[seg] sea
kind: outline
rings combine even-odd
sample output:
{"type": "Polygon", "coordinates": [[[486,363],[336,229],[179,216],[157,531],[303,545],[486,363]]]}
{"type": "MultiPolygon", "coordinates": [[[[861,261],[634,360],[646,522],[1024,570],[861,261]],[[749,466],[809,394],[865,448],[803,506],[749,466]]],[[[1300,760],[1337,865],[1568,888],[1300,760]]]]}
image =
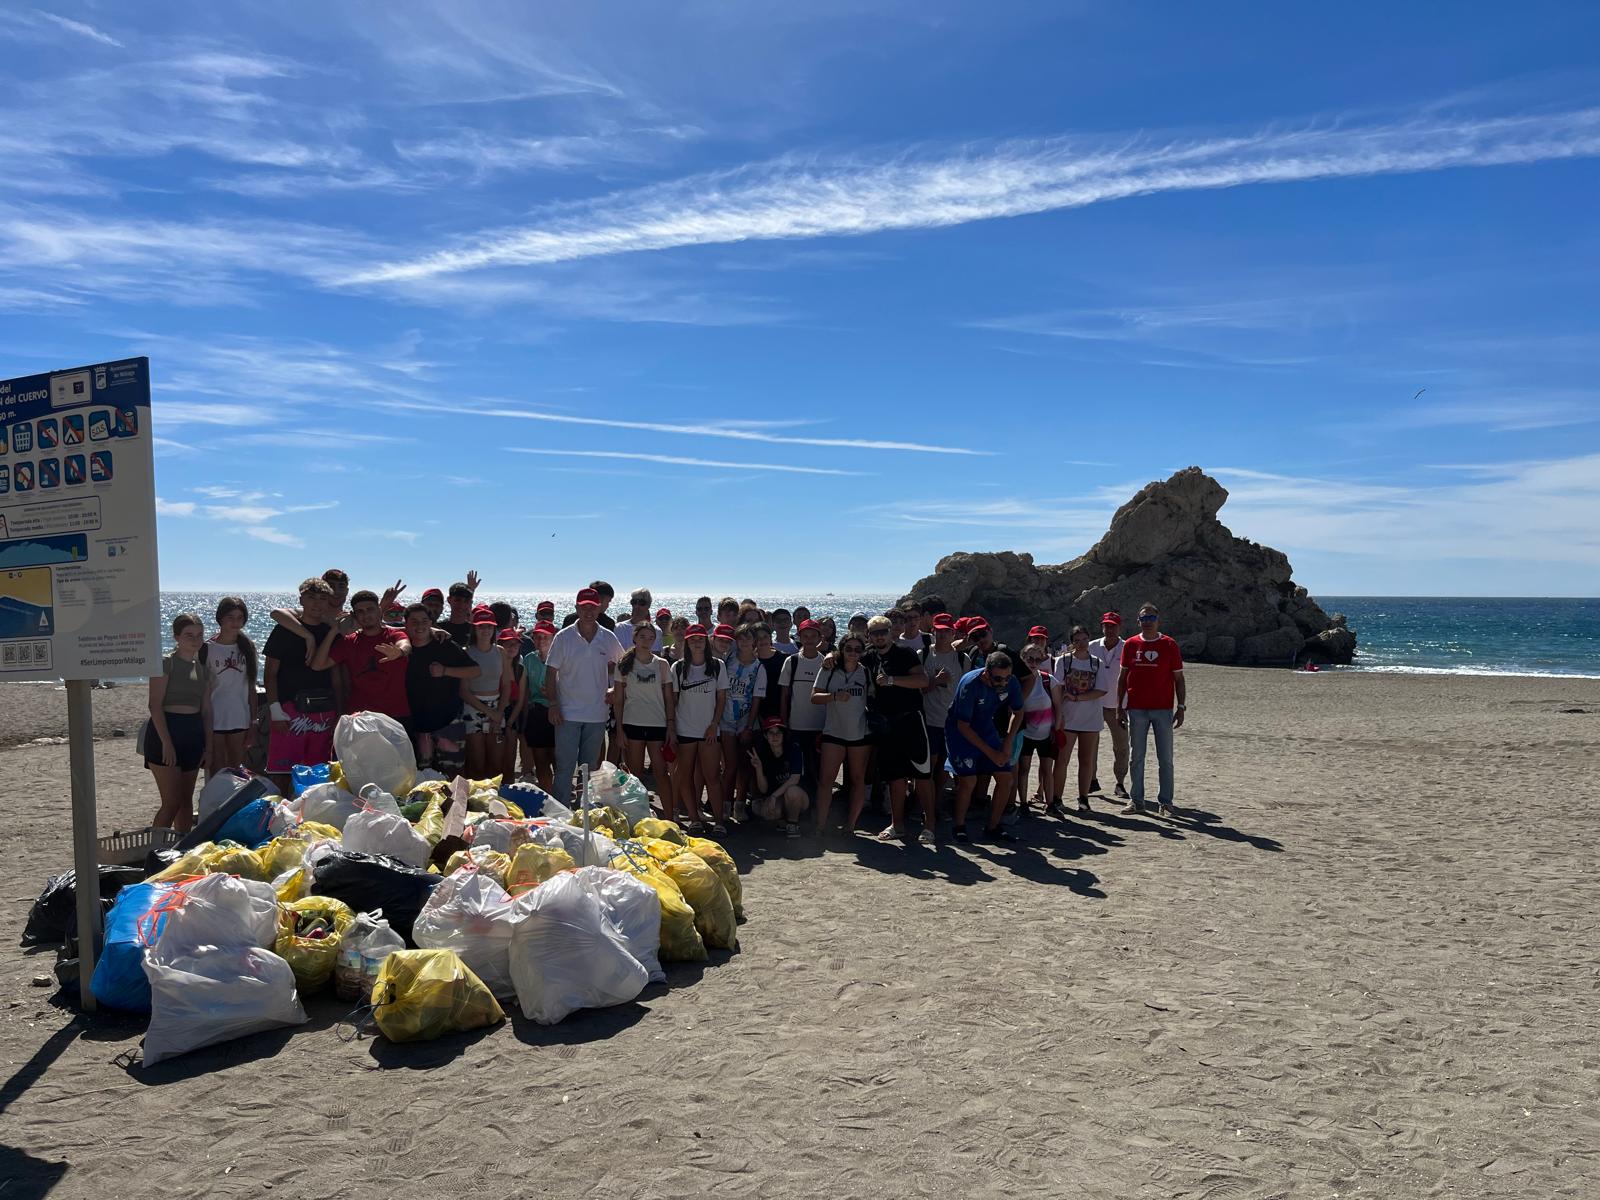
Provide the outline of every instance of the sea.
{"type": "MultiPolygon", "coordinates": [[[[1447,675],[1507,675],[1600,678],[1600,599],[1318,596],[1318,601],[1327,612],[1343,612],[1358,636],[1358,662],[1345,670],[1447,675]]],[[[841,626],[854,612],[879,613],[899,599],[895,593],[846,593],[750,595],[763,609],[807,605],[815,616],[833,615],[841,626]]],[[[171,617],[189,610],[202,616],[210,627],[221,592],[162,592],[163,633],[169,644],[171,617]]],[[[250,612],[248,630],[260,646],[271,629],[270,610],[295,603],[292,592],[240,594],[250,612]]],[[[530,622],[537,601],[550,593],[495,593],[487,598],[509,602],[530,622]]],[[[654,606],[692,614],[696,594],[656,594],[654,606]]],[[[563,615],[567,610],[566,598],[554,596],[563,615]]]]}

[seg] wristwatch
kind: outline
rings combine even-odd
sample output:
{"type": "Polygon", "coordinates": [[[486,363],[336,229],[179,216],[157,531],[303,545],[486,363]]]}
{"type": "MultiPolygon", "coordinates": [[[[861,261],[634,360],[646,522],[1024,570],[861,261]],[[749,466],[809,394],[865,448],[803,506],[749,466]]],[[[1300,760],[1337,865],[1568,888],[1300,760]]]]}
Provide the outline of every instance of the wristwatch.
{"type": "Polygon", "coordinates": [[[1186,709],[1186,704],[1180,703],[1176,705],[1176,710],[1182,711],[1186,709]]]}

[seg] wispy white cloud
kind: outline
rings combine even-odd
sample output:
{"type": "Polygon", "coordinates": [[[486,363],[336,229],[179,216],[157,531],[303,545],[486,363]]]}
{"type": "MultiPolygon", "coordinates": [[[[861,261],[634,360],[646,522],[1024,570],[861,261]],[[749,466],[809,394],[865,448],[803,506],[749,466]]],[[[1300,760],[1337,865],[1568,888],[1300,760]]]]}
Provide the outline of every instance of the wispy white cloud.
{"type": "Polygon", "coordinates": [[[1004,144],[940,158],[908,158],[868,165],[855,162],[803,166],[789,161],[683,180],[675,184],[620,193],[589,205],[555,211],[542,224],[491,232],[445,250],[387,262],[349,274],[350,284],[395,283],[502,266],[528,266],[686,246],[856,235],[890,230],[932,228],[1065,209],[1153,193],[1541,161],[1600,154],[1600,108],[1511,118],[1427,119],[1370,127],[1266,131],[1248,136],[1155,146],[1139,142],[1103,150],[1064,140],[1004,144]]]}
{"type": "Polygon", "coordinates": [[[273,421],[272,414],[252,405],[222,402],[198,402],[173,399],[159,399],[153,406],[152,411],[158,425],[169,426],[216,425],[234,427],[255,427],[273,421]]]}
{"type": "Polygon", "coordinates": [[[769,444],[914,452],[974,456],[984,456],[991,452],[965,447],[955,447],[907,441],[868,439],[833,438],[781,435],[735,423],[724,424],[712,421],[702,424],[636,421],[587,417],[514,408],[487,407],[469,410],[481,416],[518,419],[550,423],[684,435],[769,444]]]}
{"type": "Polygon", "coordinates": [[[226,503],[202,504],[192,501],[170,501],[157,496],[156,509],[159,516],[179,518],[204,518],[229,525],[237,532],[264,542],[296,548],[304,548],[303,538],[274,524],[280,518],[309,512],[329,510],[338,507],[338,501],[283,506],[259,503],[270,495],[261,491],[243,491],[221,485],[202,485],[190,489],[200,494],[230,501],[226,503]]]}
{"type": "Polygon", "coordinates": [[[38,11],[36,15],[41,19],[52,23],[64,30],[105,45],[119,48],[123,46],[122,42],[86,23],[44,11],[38,11]]]}
{"type": "Polygon", "coordinates": [[[181,517],[189,517],[195,515],[197,507],[196,502],[188,501],[176,502],[157,496],[156,501],[156,511],[158,516],[181,517]]]}
{"type": "Polygon", "coordinates": [[[1600,393],[1572,390],[1554,395],[1541,391],[1410,407],[1400,407],[1385,417],[1385,427],[1393,429],[1420,429],[1450,427],[1481,427],[1493,432],[1516,432],[1569,427],[1600,422],[1600,393]]]}
{"type": "Polygon", "coordinates": [[[757,471],[832,476],[856,476],[864,473],[849,470],[780,464],[712,460],[693,457],[630,452],[539,448],[507,447],[508,452],[546,456],[635,461],[671,465],[730,469],[742,472],[757,471]]]}
{"type": "Polygon", "coordinates": [[[263,525],[247,525],[238,530],[248,536],[264,542],[303,550],[306,543],[301,537],[275,527],[263,525]]]}

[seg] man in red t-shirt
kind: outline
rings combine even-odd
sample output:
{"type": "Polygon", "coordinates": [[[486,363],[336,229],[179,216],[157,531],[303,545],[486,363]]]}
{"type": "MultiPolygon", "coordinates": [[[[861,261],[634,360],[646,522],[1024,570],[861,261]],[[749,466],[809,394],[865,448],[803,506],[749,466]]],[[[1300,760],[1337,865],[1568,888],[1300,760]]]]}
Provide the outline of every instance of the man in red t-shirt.
{"type": "Polygon", "coordinates": [[[403,721],[410,713],[406,684],[407,662],[402,654],[384,655],[378,650],[381,645],[406,642],[405,631],[383,624],[379,597],[373,592],[363,590],[351,597],[351,608],[357,627],[355,632],[341,635],[331,630],[318,649],[312,668],[322,670],[336,664],[347,668],[350,682],[345,704],[348,712],[373,711],[403,721]]]}
{"type": "Polygon", "coordinates": [[[1186,692],[1182,656],[1176,641],[1159,631],[1159,612],[1154,604],[1146,603],[1139,610],[1140,633],[1127,639],[1123,646],[1117,696],[1118,724],[1131,729],[1131,797],[1125,815],[1144,812],[1145,762],[1149,729],[1154,729],[1158,759],[1159,781],[1158,799],[1161,816],[1174,817],[1173,732],[1184,724],[1186,692]]]}

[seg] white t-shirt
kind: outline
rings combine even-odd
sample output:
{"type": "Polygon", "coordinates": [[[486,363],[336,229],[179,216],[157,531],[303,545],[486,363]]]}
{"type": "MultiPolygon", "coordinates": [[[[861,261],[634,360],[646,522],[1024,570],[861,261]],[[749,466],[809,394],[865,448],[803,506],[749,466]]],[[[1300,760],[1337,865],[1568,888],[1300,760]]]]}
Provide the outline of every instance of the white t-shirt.
{"type": "Polygon", "coordinates": [[[546,661],[547,669],[558,671],[557,696],[564,720],[587,723],[604,722],[608,712],[606,697],[612,670],[625,653],[616,635],[602,626],[597,626],[592,640],[585,639],[579,631],[579,623],[575,623],[558,631],[552,641],[546,661]]]}
{"type": "Polygon", "coordinates": [[[726,691],[727,675],[720,663],[712,663],[711,668],[715,673],[714,677],[708,677],[706,664],[675,664],[669,676],[670,682],[676,694],[675,723],[678,737],[703,738],[715,715],[717,692],[726,691]]]}
{"type": "Polygon", "coordinates": [[[941,653],[935,649],[930,649],[923,663],[925,673],[931,681],[942,668],[949,678],[942,686],[931,686],[923,692],[923,710],[925,723],[929,728],[940,729],[944,727],[956,688],[966,671],[960,651],[953,649],[941,653]]]}
{"type": "Polygon", "coordinates": [[[761,659],[755,658],[748,664],[740,662],[735,653],[724,662],[726,683],[728,695],[721,720],[721,730],[731,733],[750,727],[751,718],[746,718],[757,706],[757,702],[766,696],[767,672],[761,659]]]}
{"type": "Polygon", "coordinates": [[[1119,638],[1112,647],[1107,648],[1101,638],[1090,642],[1088,649],[1090,654],[1101,664],[1096,688],[1106,693],[1100,700],[1102,707],[1113,710],[1117,707],[1117,690],[1124,640],[1119,638]]]}
{"type": "Polygon", "coordinates": [[[784,660],[780,673],[780,686],[791,690],[789,718],[789,726],[792,731],[815,732],[823,727],[826,716],[825,706],[812,703],[811,696],[816,678],[825,657],[819,652],[813,658],[806,658],[803,653],[797,653],[784,660]]]}
{"type": "Polygon", "coordinates": [[[206,644],[207,669],[211,675],[213,728],[220,731],[246,730],[249,726],[249,685],[243,648],[238,642],[228,646],[212,640],[206,644]]]}
{"type": "Polygon", "coordinates": [[[668,661],[656,654],[647,665],[636,658],[627,674],[619,676],[619,682],[625,683],[622,722],[627,725],[656,728],[664,728],[666,724],[665,699],[663,688],[664,675],[669,669],[668,661]]]}
{"type": "Polygon", "coordinates": [[[1101,729],[1102,715],[1102,699],[1075,700],[1070,698],[1072,691],[1093,691],[1099,688],[1103,664],[1091,654],[1086,660],[1077,660],[1069,653],[1060,660],[1065,680],[1063,687],[1067,689],[1062,704],[1062,728],[1076,732],[1093,732],[1101,729]]]}

